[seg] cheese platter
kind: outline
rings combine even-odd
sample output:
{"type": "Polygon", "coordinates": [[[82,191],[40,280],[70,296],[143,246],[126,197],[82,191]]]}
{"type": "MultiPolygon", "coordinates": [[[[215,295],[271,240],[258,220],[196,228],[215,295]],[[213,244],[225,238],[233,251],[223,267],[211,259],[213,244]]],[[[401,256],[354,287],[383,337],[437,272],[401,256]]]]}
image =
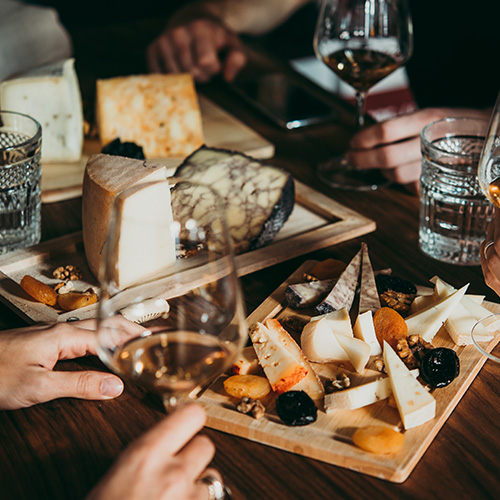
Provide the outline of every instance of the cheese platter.
{"type": "MultiPolygon", "coordinates": [[[[262,248],[242,253],[235,258],[239,276],[248,274],[298,256],[354,238],[375,230],[376,226],[374,222],[300,182],[295,181],[295,204],[292,214],[272,243],[262,248]]],[[[98,284],[87,263],[82,240],[82,232],[73,234],[45,242],[30,248],[14,251],[0,257],[0,300],[29,323],[66,321],[69,317],[81,319],[95,317],[97,309],[96,304],[73,311],[65,312],[33,300],[21,289],[20,282],[24,275],[30,275],[48,284],[53,285],[52,271],[62,265],[74,265],[82,271],[83,276],[81,280],[75,282],[80,289],[85,290],[91,287],[98,291],[98,284]]]]}
{"type": "MultiPolygon", "coordinates": [[[[404,408],[405,401],[398,401],[398,395],[403,399],[408,387],[418,384],[415,371],[402,368],[403,363],[394,350],[384,350],[388,376],[384,378],[375,367],[373,355],[364,369],[356,371],[350,361],[318,363],[311,363],[313,370],[326,387],[327,380],[340,381],[339,374],[347,374],[351,385],[350,389],[331,392],[324,399],[324,407],[319,406],[316,422],[300,427],[285,425],[276,412],[276,394],[272,392],[261,400],[265,407],[264,417],[259,418],[237,411],[238,400],[227,393],[225,387],[229,374],[224,375],[207,390],[200,399],[207,412],[209,427],[267,445],[302,455],[392,482],[401,483],[407,479],[471,384],[486,360],[471,344],[457,346],[441,321],[440,327],[432,339],[432,346],[439,349],[446,348],[456,354],[460,365],[459,375],[446,387],[432,388],[430,392],[423,391],[422,411],[414,413],[404,408]],[[373,426],[395,429],[404,436],[402,448],[392,453],[376,454],[354,445],[353,440],[357,429],[368,429],[373,426]],[[392,390],[398,406],[390,405],[386,399],[392,390]],[[406,372],[403,377],[393,375],[401,369],[406,372]],[[403,386],[401,392],[394,381],[403,386]]],[[[291,308],[286,297],[289,286],[302,282],[318,262],[308,260],[295,272],[247,318],[251,331],[256,331],[254,326],[263,324],[271,328],[270,320],[285,325],[289,335],[301,346],[300,332],[306,322],[319,321],[310,318],[316,313],[310,308],[291,308]]],[[[497,331],[482,344],[486,352],[490,352],[500,340],[500,335],[497,331]]],[[[492,313],[500,313],[500,304],[484,302],[479,306],[492,313]]],[[[258,344],[263,341],[252,334],[257,355],[267,377],[272,381],[259,353],[258,344]]],[[[245,351],[244,362],[250,367],[252,362],[251,352],[245,351]]],[[[436,317],[431,304],[423,317],[436,317]]],[[[275,365],[283,362],[273,353],[269,359],[275,365]]],[[[431,296],[427,287],[418,287],[420,293],[431,296]]],[[[338,333],[337,339],[343,338],[343,333],[338,333]]]]}
{"type": "MultiPolygon", "coordinates": [[[[199,99],[205,143],[211,147],[241,151],[256,158],[263,159],[271,158],[274,154],[274,145],[232,115],[204,96],[199,95],[199,99]]],[[[80,161],[71,163],[42,163],[42,203],[52,203],[81,196],[83,175],[88,158],[93,154],[101,152],[101,144],[97,138],[86,138],[83,147],[83,154],[80,161]]],[[[167,167],[174,169],[181,163],[182,158],[155,159],[165,163],[167,167]]]]}

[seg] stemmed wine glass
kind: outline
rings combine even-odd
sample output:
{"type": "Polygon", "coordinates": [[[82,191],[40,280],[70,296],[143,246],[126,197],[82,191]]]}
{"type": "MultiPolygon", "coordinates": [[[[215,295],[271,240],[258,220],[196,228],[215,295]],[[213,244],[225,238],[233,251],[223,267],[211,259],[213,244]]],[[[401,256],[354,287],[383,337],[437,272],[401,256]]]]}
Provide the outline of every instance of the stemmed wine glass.
{"type": "Polygon", "coordinates": [[[227,368],[245,343],[247,336],[243,299],[236,273],[230,238],[221,201],[216,192],[207,186],[180,179],[171,178],[165,181],[141,184],[123,192],[115,200],[100,273],[101,291],[97,333],[99,358],[112,370],[145,386],[162,397],[168,412],[189,398],[194,399],[227,368]]]}
{"type": "MultiPolygon", "coordinates": [[[[412,24],[408,6],[406,0],[323,0],[314,37],[314,49],[317,56],[344,81],[356,90],[356,132],[363,127],[365,120],[365,97],[371,87],[407,62],[411,55],[413,42],[412,24]]],[[[318,176],[328,184],[337,188],[361,190],[376,189],[379,184],[385,181],[380,172],[375,170],[361,171],[354,170],[343,157],[338,157],[318,166],[318,176]]]]}

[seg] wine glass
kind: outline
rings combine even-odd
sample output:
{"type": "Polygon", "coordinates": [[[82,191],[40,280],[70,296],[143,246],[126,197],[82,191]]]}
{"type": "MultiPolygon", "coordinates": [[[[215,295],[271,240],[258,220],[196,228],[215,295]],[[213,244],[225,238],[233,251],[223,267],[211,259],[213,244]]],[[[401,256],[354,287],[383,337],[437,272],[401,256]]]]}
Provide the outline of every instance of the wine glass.
{"type": "Polygon", "coordinates": [[[487,198],[498,208],[500,208],[500,93],[491,116],[490,122],[479,161],[478,168],[478,176],[480,187],[487,198]]]}
{"type": "Polygon", "coordinates": [[[484,318],[480,321],[476,323],[472,329],[471,334],[472,341],[477,350],[483,355],[492,360],[500,364],[500,358],[491,352],[494,347],[498,342],[500,334],[500,314],[493,314],[484,318]],[[491,335],[485,337],[485,333],[491,335]]]}
{"type": "Polygon", "coordinates": [[[140,383],[162,397],[167,412],[188,399],[194,399],[227,368],[245,343],[247,332],[242,294],[236,274],[231,242],[220,197],[211,187],[180,179],[172,178],[163,181],[141,184],[124,191],[115,199],[100,272],[101,292],[97,331],[99,356],[106,365],[120,375],[140,383]]]}
{"type": "MultiPolygon", "coordinates": [[[[344,81],[356,90],[356,116],[355,131],[361,130],[365,122],[365,100],[367,92],[371,87],[407,62],[412,52],[413,39],[411,18],[406,0],[322,0],[322,3],[314,37],[314,49],[318,58],[322,61],[344,81]]],[[[376,189],[381,183],[388,183],[378,170],[359,171],[351,167],[343,157],[338,157],[318,166],[318,175],[325,182],[331,186],[344,189],[365,190],[376,189]]]]}

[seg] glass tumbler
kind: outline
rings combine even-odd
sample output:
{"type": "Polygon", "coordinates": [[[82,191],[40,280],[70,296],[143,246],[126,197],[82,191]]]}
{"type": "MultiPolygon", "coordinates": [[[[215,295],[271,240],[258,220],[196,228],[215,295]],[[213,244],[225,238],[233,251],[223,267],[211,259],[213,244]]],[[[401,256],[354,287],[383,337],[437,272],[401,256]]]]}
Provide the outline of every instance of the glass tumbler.
{"type": "Polygon", "coordinates": [[[39,242],[41,235],[41,165],[40,161],[42,133],[41,126],[35,119],[23,114],[6,111],[0,111],[0,254],[16,249],[28,247],[39,242]]]}
{"type": "Polygon", "coordinates": [[[488,223],[493,213],[493,208],[480,189],[477,174],[478,164],[488,125],[486,120],[471,118],[446,118],[427,125],[421,134],[422,170],[420,181],[420,218],[419,241],[421,250],[429,256],[442,262],[459,265],[480,265],[480,245],[486,236],[488,223]]]}

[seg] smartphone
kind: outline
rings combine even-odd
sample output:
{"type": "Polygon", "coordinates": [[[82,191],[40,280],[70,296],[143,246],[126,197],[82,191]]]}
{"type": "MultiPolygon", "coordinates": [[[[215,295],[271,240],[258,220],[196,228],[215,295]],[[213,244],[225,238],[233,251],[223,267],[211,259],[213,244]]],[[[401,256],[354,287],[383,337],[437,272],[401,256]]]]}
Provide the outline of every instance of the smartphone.
{"type": "Polygon", "coordinates": [[[268,74],[238,79],[232,84],[232,88],[245,100],[280,126],[286,129],[294,129],[310,125],[333,121],[338,117],[337,113],[329,104],[312,94],[306,86],[302,86],[283,73],[270,73],[268,74]]]}

